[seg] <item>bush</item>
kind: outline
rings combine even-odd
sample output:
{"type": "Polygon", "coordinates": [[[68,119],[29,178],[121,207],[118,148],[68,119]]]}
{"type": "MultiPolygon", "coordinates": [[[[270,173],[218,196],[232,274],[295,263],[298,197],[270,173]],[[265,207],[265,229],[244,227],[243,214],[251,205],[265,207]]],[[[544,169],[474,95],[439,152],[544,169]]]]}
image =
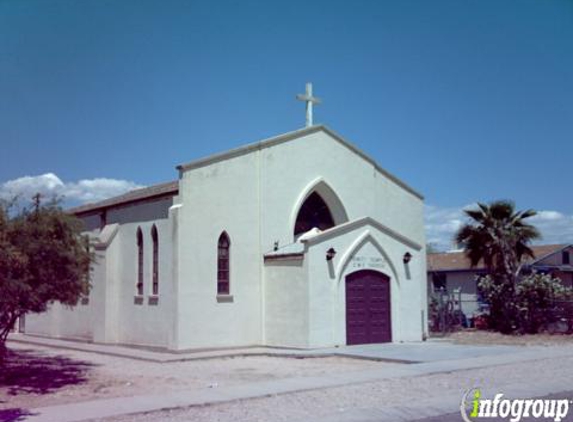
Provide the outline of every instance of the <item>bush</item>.
{"type": "Polygon", "coordinates": [[[516,287],[516,301],[519,313],[519,330],[526,333],[536,333],[548,323],[553,322],[555,311],[555,302],[560,300],[569,299],[572,293],[571,288],[563,286],[561,280],[544,274],[531,274],[520,281],[516,287]]]}
{"type": "Polygon", "coordinates": [[[544,274],[533,273],[521,278],[515,286],[509,287],[507,283],[497,283],[490,275],[480,278],[478,285],[485,300],[490,306],[489,325],[505,333],[515,332],[536,334],[547,324],[553,321],[555,313],[556,301],[562,301],[573,297],[573,289],[563,286],[560,279],[544,274]]]}

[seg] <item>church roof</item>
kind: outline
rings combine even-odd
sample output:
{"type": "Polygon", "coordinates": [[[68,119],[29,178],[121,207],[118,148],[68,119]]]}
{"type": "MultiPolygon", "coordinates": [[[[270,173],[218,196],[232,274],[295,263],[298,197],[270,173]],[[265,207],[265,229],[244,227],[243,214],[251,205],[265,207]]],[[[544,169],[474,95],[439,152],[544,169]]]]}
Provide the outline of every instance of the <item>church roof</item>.
{"type": "Polygon", "coordinates": [[[382,174],[404,189],[420,199],[425,199],[422,195],[411,187],[378,165],[378,163],[357,147],[332,130],[324,125],[316,125],[289,132],[223,152],[214,154],[210,156],[179,165],[176,168],[181,172],[206,166],[216,162],[222,161],[274,146],[286,142],[320,131],[326,133],[350,150],[371,164],[382,174]]]}
{"type": "Polygon", "coordinates": [[[179,184],[177,180],[172,182],[163,183],[131,191],[121,195],[97,202],[86,204],[66,210],[70,213],[75,214],[83,214],[97,210],[114,206],[123,205],[149,199],[167,196],[172,196],[178,193],[179,184]]]}

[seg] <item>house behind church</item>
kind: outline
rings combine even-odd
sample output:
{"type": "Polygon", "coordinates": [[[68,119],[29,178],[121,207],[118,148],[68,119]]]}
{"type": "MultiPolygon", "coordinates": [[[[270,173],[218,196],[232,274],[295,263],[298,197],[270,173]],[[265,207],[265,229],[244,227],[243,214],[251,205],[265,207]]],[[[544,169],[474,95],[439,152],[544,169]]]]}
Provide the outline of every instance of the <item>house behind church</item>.
{"type": "Polygon", "coordinates": [[[111,199],[73,209],[92,238],[97,259],[92,273],[92,289],[88,298],[70,310],[55,303],[47,313],[27,316],[26,333],[104,343],[154,346],[172,350],[259,345],[309,348],[351,344],[421,340],[426,335],[427,315],[426,263],[422,195],[383,169],[368,156],[325,126],[312,126],[179,166],[179,180],[146,188],[111,199]]]}
{"type": "MultiPolygon", "coordinates": [[[[483,304],[477,286],[477,277],[487,274],[485,267],[482,261],[472,268],[470,261],[462,250],[442,253],[428,253],[427,258],[428,284],[428,293],[430,297],[440,291],[451,294],[456,290],[460,290],[461,308],[462,312],[469,318],[478,312],[483,304]]],[[[524,269],[534,270],[539,273],[548,274],[560,279],[565,286],[573,287],[573,268],[571,259],[573,255],[573,244],[554,244],[552,245],[537,245],[531,246],[534,256],[525,262],[524,269]]]]}

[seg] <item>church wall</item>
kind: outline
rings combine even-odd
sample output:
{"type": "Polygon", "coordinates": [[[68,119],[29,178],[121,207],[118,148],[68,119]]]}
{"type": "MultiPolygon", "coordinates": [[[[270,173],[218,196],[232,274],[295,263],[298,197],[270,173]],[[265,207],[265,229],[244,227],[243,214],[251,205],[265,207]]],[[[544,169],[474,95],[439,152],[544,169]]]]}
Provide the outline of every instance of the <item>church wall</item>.
{"type": "Polygon", "coordinates": [[[424,252],[410,247],[369,226],[364,226],[325,240],[310,244],[306,258],[309,262],[310,302],[310,347],[323,347],[346,344],[346,326],[345,277],[353,272],[365,269],[371,269],[390,276],[392,335],[393,341],[421,341],[426,326],[422,319],[422,314],[426,307],[421,287],[425,290],[424,266],[425,258],[424,252]],[[326,251],[332,246],[337,252],[333,260],[326,261],[326,251]],[[405,252],[410,252],[413,257],[407,267],[401,259],[405,252]]]}
{"type": "Polygon", "coordinates": [[[93,328],[91,323],[92,317],[92,310],[90,305],[85,305],[79,304],[75,307],[66,307],[58,303],[53,303],[49,308],[47,312],[40,314],[26,314],[25,334],[30,334],[44,336],[86,340],[92,340],[93,328]]]}
{"type": "Polygon", "coordinates": [[[293,242],[293,226],[297,210],[296,205],[300,196],[314,181],[323,180],[334,190],[345,207],[349,220],[370,216],[417,242],[424,245],[423,208],[423,201],[401,187],[381,173],[372,165],[338,142],[334,140],[327,134],[320,131],[261,151],[261,199],[264,204],[262,235],[264,249],[270,250],[276,239],[283,245],[293,242]]]}
{"type": "Polygon", "coordinates": [[[265,344],[270,346],[283,347],[300,347],[304,348],[309,346],[309,334],[308,330],[309,322],[309,302],[308,271],[305,260],[295,258],[286,260],[266,260],[265,268],[265,344]]]}
{"type": "Polygon", "coordinates": [[[116,223],[121,224],[145,222],[153,221],[168,218],[169,208],[173,203],[173,197],[169,196],[167,197],[159,198],[127,205],[115,208],[112,208],[107,211],[107,223],[110,224],[116,223]]]}
{"type": "Polygon", "coordinates": [[[371,216],[380,222],[421,245],[425,245],[424,210],[424,201],[404,190],[381,174],[376,172],[374,185],[375,203],[374,213],[371,216]]]}
{"type": "MultiPolygon", "coordinates": [[[[71,310],[55,303],[47,313],[26,317],[26,333],[66,338],[78,338],[97,342],[148,345],[168,347],[172,328],[173,287],[171,265],[171,232],[167,218],[169,206],[174,202],[170,197],[156,199],[107,210],[107,224],[120,223],[118,234],[106,249],[96,251],[96,259],[91,281],[92,287],[88,304],[79,304],[71,310]],[[137,227],[141,227],[144,237],[144,295],[141,299],[141,304],[135,304],[137,269],[136,258],[137,254],[136,233],[137,227]],[[159,235],[159,298],[151,298],[152,278],[152,248],[151,227],[155,222],[159,235]]],[[[91,236],[98,236],[100,221],[99,214],[81,216],[91,236]]]]}
{"type": "Polygon", "coordinates": [[[90,214],[81,216],[80,218],[83,222],[84,226],[83,230],[87,232],[95,232],[99,231],[101,224],[101,218],[99,213],[93,213],[95,214],[90,214]]]}
{"type": "MultiPolygon", "coordinates": [[[[112,335],[118,343],[145,345],[168,347],[173,315],[171,313],[173,296],[172,292],[173,288],[171,268],[171,233],[168,220],[162,219],[121,225],[118,234],[119,246],[116,258],[108,270],[108,287],[115,293],[107,298],[109,302],[117,298],[117,321],[109,321],[108,330],[116,331],[112,335]],[[151,234],[151,230],[154,223],[158,232],[159,256],[159,294],[156,298],[152,294],[152,256],[153,246],[151,234]],[[136,234],[138,226],[142,230],[144,245],[144,296],[137,296],[137,249],[136,234]]],[[[112,308],[115,304],[109,303],[112,308]]]]}
{"type": "Polygon", "coordinates": [[[183,206],[179,209],[179,241],[178,262],[179,270],[178,293],[178,348],[209,347],[261,344],[262,340],[261,309],[263,305],[261,289],[262,255],[259,245],[259,226],[258,153],[238,157],[185,172],[180,181],[180,195],[183,206]],[[230,296],[217,296],[217,247],[219,236],[225,230],[230,238],[230,296]]]}
{"type": "MultiPolygon", "coordinates": [[[[69,307],[56,303],[49,306],[46,312],[38,314],[30,314],[26,315],[25,333],[29,334],[45,336],[87,340],[92,341],[97,324],[98,313],[97,305],[102,299],[102,282],[104,281],[98,268],[92,270],[90,283],[92,287],[87,301],[79,301],[75,307],[69,307]]],[[[92,236],[97,232],[93,231],[89,233],[92,236]]]]}
{"type": "MultiPolygon", "coordinates": [[[[179,292],[179,347],[231,346],[285,341],[294,335],[273,333],[273,325],[279,326],[280,316],[268,314],[270,307],[265,301],[273,300],[274,292],[264,292],[269,283],[261,285],[259,279],[262,268],[262,255],[271,250],[277,240],[281,247],[294,241],[294,222],[302,196],[317,182],[324,182],[337,194],[344,207],[349,220],[370,216],[419,244],[424,245],[423,201],[380,172],[371,164],[320,130],[297,139],[183,172],[180,187],[183,206],[180,213],[179,292]],[[216,252],[217,240],[222,230],[228,230],[232,243],[231,262],[232,270],[231,293],[234,302],[216,302],[216,252]],[[260,333],[260,326],[266,326],[266,340],[260,333]],[[261,305],[268,313],[261,315],[261,305]]],[[[335,284],[324,281],[327,268],[313,268],[308,277],[317,283],[309,286],[313,312],[309,320],[309,341],[311,345],[344,344],[345,335],[328,325],[340,315],[334,302],[340,293],[335,284]],[[322,301],[313,301],[317,297],[323,297],[322,301]]],[[[415,254],[418,258],[410,266],[410,280],[404,287],[394,289],[394,295],[407,294],[410,299],[396,307],[395,340],[420,340],[422,336],[422,309],[426,317],[426,298],[425,258],[422,251],[415,254]]],[[[285,277],[293,277],[293,269],[273,269],[272,278],[284,271],[285,277]]],[[[395,258],[399,264],[407,248],[396,248],[395,258]]],[[[324,256],[316,258],[304,257],[320,265],[325,263],[324,256]]]]}
{"type": "Polygon", "coordinates": [[[373,198],[363,193],[372,190],[373,167],[323,132],[316,132],[311,134],[261,151],[262,162],[261,199],[264,204],[262,240],[264,249],[271,251],[274,241],[279,241],[281,246],[292,243],[294,239],[293,229],[300,197],[315,181],[323,180],[334,190],[345,207],[349,219],[369,215],[373,208],[373,198]]]}

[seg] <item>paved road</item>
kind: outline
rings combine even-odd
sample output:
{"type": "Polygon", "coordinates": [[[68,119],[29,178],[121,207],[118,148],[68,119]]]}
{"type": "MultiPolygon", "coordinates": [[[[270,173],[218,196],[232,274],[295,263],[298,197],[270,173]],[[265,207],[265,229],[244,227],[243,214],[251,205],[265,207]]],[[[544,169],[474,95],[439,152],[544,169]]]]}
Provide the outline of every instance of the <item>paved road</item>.
{"type": "MultiPolygon", "coordinates": [[[[420,419],[412,422],[459,422],[463,420],[459,412],[452,413],[429,418],[420,419]]],[[[561,393],[543,397],[540,398],[544,399],[566,399],[573,400],[573,391],[567,391],[561,393]]],[[[506,422],[510,421],[511,417],[506,418],[476,418],[475,421],[500,422],[506,422]]],[[[526,417],[528,418],[521,418],[519,422],[527,422],[552,421],[553,418],[546,419],[542,418],[526,417]]],[[[571,405],[567,416],[560,422],[573,422],[573,405],[571,405]]]]}

